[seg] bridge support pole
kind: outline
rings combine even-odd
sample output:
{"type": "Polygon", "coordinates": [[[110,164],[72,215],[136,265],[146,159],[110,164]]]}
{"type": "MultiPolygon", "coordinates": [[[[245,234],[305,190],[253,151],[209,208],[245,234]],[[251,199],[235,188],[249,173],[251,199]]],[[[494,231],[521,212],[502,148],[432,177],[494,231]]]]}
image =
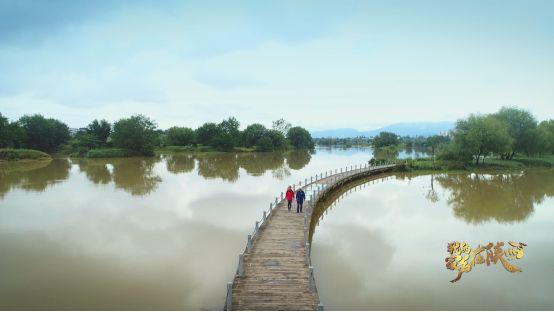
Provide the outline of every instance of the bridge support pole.
{"type": "Polygon", "coordinates": [[[305,180],[305,185],[309,184],[307,182],[307,177],[305,180]]]}
{"type": "Polygon", "coordinates": [[[304,246],[306,246],[307,242],[307,226],[304,226],[304,246]]]}
{"type": "Polygon", "coordinates": [[[272,205],[274,204],[270,203],[269,208],[269,213],[271,216],[273,208],[272,209],[272,205]]]}
{"type": "Polygon", "coordinates": [[[284,193],[282,192],[281,192],[281,199],[282,201],[284,197],[284,193]]]}
{"type": "Polygon", "coordinates": [[[308,283],[309,289],[312,293],[313,292],[315,291],[314,283],[313,266],[309,266],[308,277],[308,283]]]}
{"type": "Polygon", "coordinates": [[[267,222],[267,215],[265,209],[263,212],[263,224],[266,224],[267,222]]]}
{"type": "Polygon", "coordinates": [[[225,310],[227,311],[231,311],[232,309],[232,288],[233,284],[232,282],[228,282],[227,285],[227,293],[226,297],[225,310]]]}
{"type": "Polygon", "coordinates": [[[247,251],[250,255],[252,252],[252,235],[248,235],[247,247],[247,251]]]}
{"type": "Polygon", "coordinates": [[[259,221],[256,221],[255,224],[255,231],[254,235],[257,235],[258,234],[259,226],[259,221]]]}
{"type": "Polygon", "coordinates": [[[277,206],[278,201],[278,197],[276,197],[275,200],[275,206],[277,206]]]}
{"type": "Polygon", "coordinates": [[[238,274],[239,277],[244,277],[244,254],[240,253],[242,254],[239,254],[238,274]]]}

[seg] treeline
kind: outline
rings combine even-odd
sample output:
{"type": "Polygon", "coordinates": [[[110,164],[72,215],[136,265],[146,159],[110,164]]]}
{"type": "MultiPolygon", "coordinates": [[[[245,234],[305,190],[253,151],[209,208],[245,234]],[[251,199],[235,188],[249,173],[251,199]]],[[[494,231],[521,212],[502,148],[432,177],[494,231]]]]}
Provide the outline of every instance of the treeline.
{"type": "Polygon", "coordinates": [[[474,161],[476,165],[485,161],[485,157],[496,157],[506,160],[512,160],[515,155],[537,156],[554,153],[554,120],[550,119],[540,122],[528,111],[514,107],[504,107],[494,114],[479,115],[473,114],[465,119],[458,120],[454,129],[446,136],[437,135],[424,138],[420,137],[412,138],[406,137],[402,138],[393,133],[387,132],[382,132],[372,139],[372,146],[377,149],[385,149],[393,146],[416,147],[425,147],[430,149],[434,158],[436,149],[438,159],[465,162],[474,161]]]}
{"type": "Polygon", "coordinates": [[[534,116],[525,110],[512,107],[503,107],[496,113],[484,115],[471,115],[466,119],[458,120],[455,128],[451,133],[452,139],[450,143],[443,146],[438,157],[447,160],[474,161],[478,165],[480,161],[484,162],[486,157],[497,156],[502,159],[511,160],[517,154],[532,156],[537,156],[554,153],[554,119],[545,120],[539,123],[534,116]]]}
{"type": "Polygon", "coordinates": [[[123,118],[112,124],[105,120],[94,120],[85,127],[71,134],[68,125],[56,119],[46,118],[41,115],[23,116],[19,120],[10,122],[0,113],[0,148],[21,148],[34,149],[46,152],[54,152],[59,151],[80,156],[98,157],[111,156],[153,155],[155,148],[170,146],[187,146],[191,148],[203,147],[220,151],[230,151],[238,147],[242,147],[262,151],[284,150],[289,148],[302,149],[312,149],[314,145],[313,139],[307,130],[298,126],[294,127],[282,119],[273,122],[272,130],[260,124],[253,124],[248,126],[243,131],[239,129],[240,124],[236,118],[231,117],[218,123],[208,122],[194,130],[186,127],[173,127],[165,131],[157,128],[156,123],[148,117],[141,115],[135,115],[128,118],[123,118]]]}
{"type": "Polygon", "coordinates": [[[335,138],[331,137],[319,138],[314,139],[315,144],[323,146],[342,146],[346,147],[359,146],[371,146],[371,139],[367,137],[363,136],[357,136],[359,137],[345,138],[335,138]]]}

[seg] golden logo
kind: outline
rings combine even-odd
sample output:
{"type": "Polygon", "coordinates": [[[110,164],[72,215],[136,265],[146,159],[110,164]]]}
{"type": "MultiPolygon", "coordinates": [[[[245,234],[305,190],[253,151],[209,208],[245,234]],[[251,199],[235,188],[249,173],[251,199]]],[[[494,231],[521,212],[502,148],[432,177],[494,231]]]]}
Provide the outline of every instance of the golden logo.
{"type": "Polygon", "coordinates": [[[486,262],[486,266],[490,266],[491,262],[494,264],[499,260],[507,271],[513,273],[522,271],[520,268],[514,265],[509,262],[517,259],[521,259],[524,255],[523,247],[527,244],[509,241],[510,248],[503,250],[504,242],[498,242],[494,246],[492,242],[484,246],[477,245],[479,246],[473,250],[467,243],[455,241],[447,245],[447,252],[451,255],[445,259],[446,267],[450,270],[457,270],[458,272],[456,278],[450,281],[451,283],[459,281],[463,273],[469,272],[477,264],[482,264],[486,262]],[[483,257],[482,253],[486,253],[486,258],[483,257]]]}

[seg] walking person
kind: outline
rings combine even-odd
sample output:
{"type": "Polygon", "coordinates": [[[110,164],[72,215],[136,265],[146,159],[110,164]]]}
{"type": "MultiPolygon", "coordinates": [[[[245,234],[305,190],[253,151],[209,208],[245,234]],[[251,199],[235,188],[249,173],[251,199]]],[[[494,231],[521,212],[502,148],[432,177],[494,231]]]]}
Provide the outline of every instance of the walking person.
{"type": "Polygon", "coordinates": [[[286,192],[286,199],[288,203],[288,210],[290,213],[293,197],[294,199],[294,192],[291,187],[292,186],[288,186],[288,188],[286,192]]]}
{"type": "Polygon", "coordinates": [[[300,188],[296,193],[297,211],[297,213],[302,213],[303,203],[305,199],[305,195],[304,191],[300,188]]]}

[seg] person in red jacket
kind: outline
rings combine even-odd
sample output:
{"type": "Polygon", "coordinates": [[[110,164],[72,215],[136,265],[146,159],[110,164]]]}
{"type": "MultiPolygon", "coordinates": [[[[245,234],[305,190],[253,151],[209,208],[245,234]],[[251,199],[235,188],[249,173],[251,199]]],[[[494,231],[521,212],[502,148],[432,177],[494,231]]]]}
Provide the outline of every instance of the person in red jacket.
{"type": "Polygon", "coordinates": [[[288,210],[290,213],[293,197],[294,199],[294,192],[291,187],[292,186],[288,186],[288,188],[286,192],[286,199],[288,203],[288,210]]]}

